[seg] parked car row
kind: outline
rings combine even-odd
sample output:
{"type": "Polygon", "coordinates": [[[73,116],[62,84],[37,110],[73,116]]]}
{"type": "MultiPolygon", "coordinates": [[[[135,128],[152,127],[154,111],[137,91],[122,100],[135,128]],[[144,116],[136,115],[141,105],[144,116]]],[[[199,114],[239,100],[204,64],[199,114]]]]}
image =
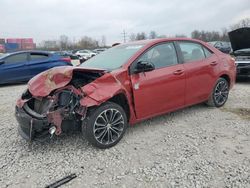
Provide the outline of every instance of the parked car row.
{"type": "Polygon", "coordinates": [[[0,54],[0,84],[13,83],[22,82],[26,82],[34,76],[46,70],[54,67],[63,66],[72,66],[71,60],[79,59],[80,63],[82,63],[88,59],[100,53],[107,49],[96,49],[96,52],[88,50],[79,50],[74,53],[71,51],[54,51],[50,52],[42,51],[23,51],[6,54],[0,54]]]}

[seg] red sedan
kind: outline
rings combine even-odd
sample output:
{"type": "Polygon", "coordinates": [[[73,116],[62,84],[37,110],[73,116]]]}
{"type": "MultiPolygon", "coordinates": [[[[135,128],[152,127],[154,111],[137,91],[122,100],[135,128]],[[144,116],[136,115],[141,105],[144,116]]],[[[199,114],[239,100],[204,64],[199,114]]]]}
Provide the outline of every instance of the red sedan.
{"type": "Polygon", "coordinates": [[[19,124],[19,132],[26,140],[42,140],[73,130],[81,130],[86,136],[89,142],[98,148],[108,148],[118,143],[125,133],[127,126],[149,118],[199,103],[205,103],[210,106],[219,107],[223,106],[227,100],[230,88],[234,85],[236,72],[235,62],[230,56],[223,53],[201,41],[189,39],[174,38],[172,39],[160,39],[140,41],[123,44],[114,47],[90,59],[79,67],[66,67],[54,68],[39,74],[28,82],[28,88],[17,101],[16,112],[16,118],[19,124]]]}

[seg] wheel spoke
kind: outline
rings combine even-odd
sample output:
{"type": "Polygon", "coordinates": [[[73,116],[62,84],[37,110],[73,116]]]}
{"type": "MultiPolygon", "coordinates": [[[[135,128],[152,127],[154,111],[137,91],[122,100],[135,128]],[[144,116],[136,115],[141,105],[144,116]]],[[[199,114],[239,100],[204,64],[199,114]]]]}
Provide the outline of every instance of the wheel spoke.
{"type": "Polygon", "coordinates": [[[111,129],[109,129],[109,133],[111,142],[113,142],[113,137],[111,129]]]}
{"type": "Polygon", "coordinates": [[[96,121],[96,125],[99,127],[105,127],[106,125],[107,124],[97,123],[96,121]]]}
{"type": "Polygon", "coordinates": [[[94,132],[102,130],[106,128],[107,127],[99,127],[95,129],[94,132]]]}
{"type": "Polygon", "coordinates": [[[122,132],[123,129],[119,129],[118,127],[113,127],[111,128],[117,132],[118,130],[118,132],[122,132]]]}
{"type": "Polygon", "coordinates": [[[101,115],[100,118],[106,123],[107,123],[106,119],[101,115]]]}
{"type": "Polygon", "coordinates": [[[95,137],[98,139],[103,136],[104,132],[105,134],[106,129],[104,129],[101,133],[97,134],[99,135],[95,137]]]}
{"type": "Polygon", "coordinates": [[[118,121],[122,119],[122,115],[120,115],[117,119],[110,123],[112,124],[112,125],[118,122],[118,121]]]}
{"type": "Polygon", "coordinates": [[[121,118],[121,120],[115,123],[112,123],[112,126],[115,126],[121,124],[121,123],[124,124],[124,122],[121,118]]]}
{"type": "Polygon", "coordinates": [[[119,111],[115,111],[113,114],[112,118],[111,118],[110,122],[113,122],[115,117],[118,112],[119,111]]]}
{"type": "Polygon", "coordinates": [[[107,128],[102,136],[100,141],[103,142],[103,139],[106,135],[108,131],[108,130],[107,128]]]}
{"type": "Polygon", "coordinates": [[[109,122],[109,120],[107,116],[107,111],[104,111],[103,116],[103,118],[107,121],[105,122],[109,122]]]}
{"type": "Polygon", "coordinates": [[[118,137],[119,135],[119,133],[113,128],[115,127],[109,129],[116,134],[118,137]]]}

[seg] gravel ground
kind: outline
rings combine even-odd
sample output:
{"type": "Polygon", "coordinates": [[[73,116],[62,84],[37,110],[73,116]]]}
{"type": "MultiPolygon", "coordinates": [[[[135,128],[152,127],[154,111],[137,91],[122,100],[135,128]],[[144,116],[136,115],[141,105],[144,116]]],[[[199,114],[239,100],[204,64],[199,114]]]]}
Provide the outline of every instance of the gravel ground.
{"type": "Polygon", "coordinates": [[[44,144],[25,142],[17,133],[17,123],[14,117],[14,107],[16,98],[25,89],[26,85],[6,86],[0,87],[0,183],[0,187],[43,187],[71,173],[76,173],[78,177],[63,187],[172,187],[250,187],[250,82],[239,82],[232,90],[227,104],[222,108],[209,108],[201,104],[148,120],[129,128],[123,139],[115,147],[105,150],[93,148],[81,135],[76,133],[62,136],[44,144]]]}

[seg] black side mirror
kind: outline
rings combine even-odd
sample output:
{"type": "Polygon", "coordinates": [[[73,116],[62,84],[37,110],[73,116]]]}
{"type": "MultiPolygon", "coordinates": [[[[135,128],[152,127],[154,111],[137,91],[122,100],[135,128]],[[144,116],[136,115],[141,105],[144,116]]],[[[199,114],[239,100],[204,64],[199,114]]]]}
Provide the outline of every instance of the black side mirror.
{"type": "Polygon", "coordinates": [[[5,63],[4,60],[0,60],[0,65],[1,65],[5,63]]]}
{"type": "Polygon", "coordinates": [[[155,69],[155,66],[150,62],[144,61],[140,61],[138,62],[137,63],[137,64],[135,68],[136,68],[135,71],[135,73],[146,72],[151,71],[155,69]]]}

